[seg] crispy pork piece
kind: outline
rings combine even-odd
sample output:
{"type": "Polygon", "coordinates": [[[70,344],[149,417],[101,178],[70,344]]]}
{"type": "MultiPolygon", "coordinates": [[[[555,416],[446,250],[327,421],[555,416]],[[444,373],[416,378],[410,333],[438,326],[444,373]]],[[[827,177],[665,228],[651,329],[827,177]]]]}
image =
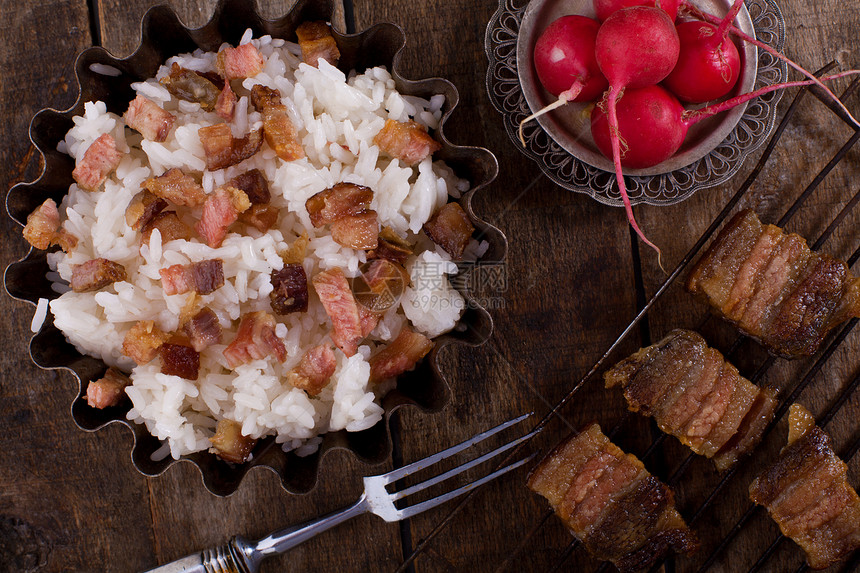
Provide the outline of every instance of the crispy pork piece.
{"type": "Polygon", "coordinates": [[[175,211],[162,211],[152,216],[152,218],[141,227],[141,242],[148,245],[153,230],[157,229],[160,233],[162,243],[166,243],[170,241],[180,239],[189,240],[192,236],[192,230],[180,220],[175,211]]]}
{"type": "Polygon", "coordinates": [[[297,263],[285,264],[282,269],[271,272],[271,281],[273,290],[270,295],[272,310],[279,315],[285,315],[295,312],[307,312],[309,298],[307,276],[302,265],[297,263]]]}
{"type": "Polygon", "coordinates": [[[176,97],[186,101],[199,103],[204,111],[214,111],[222,89],[209,78],[197,72],[183,68],[178,63],[173,63],[169,75],[161,79],[160,83],[165,86],[170,93],[176,97]]]}
{"type": "Polygon", "coordinates": [[[388,119],[378,134],[374,137],[373,142],[386,154],[402,161],[407,165],[411,166],[416,164],[441,149],[441,145],[428,134],[424,126],[413,121],[401,122],[388,119]]]}
{"type": "Polygon", "coordinates": [[[207,259],[205,260],[184,265],[179,263],[159,270],[164,294],[169,295],[182,294],[192,291],[203,295],[210,294],[224,285],[223,263],[222,259],[207,259]]]}
{"type": "Polygon", "coordinates": [[[356,215],[348,215],[332,222],[330,226],[332,240],[344,247],[363,250],[370,249],[376,249],[378,245],[378,236],[379,228],[377,212],[373,210],[368,210],[356,215]]]}
{"type": "Polygon", "coordinates": [[[308,350],[302,357],[299,363],[287,376],[287,380],[295,387],[305,391],[310,396],[316,396],[328,384],[329,380],[336,370],[336,357],[331,347],[327,345],[319,345],[308,350]]]}
{"type": "Polygon", "coordinates": [[[276,226],[279,216],[279,209],[269,204],[252,204],[247,210],[239,214],[239,221],[253,227],[262,233],[276,226]]]}
{"type": "Polygon", "coordinates": [[[223,419],[218,422],[215,434],[210,440],[213,445],[212,452],[220,458],[225,461],[233,463],[242,463],[247,462],[257,440],[241,434],[241,424],[231,420],[223,419]]]}
{"type": "Polygon", "coordinates": [[[188,320],[183,326],[183,333],[187,335],[192,348],[199,353],[214,344],[220,344],[222,337],[222,329],[217,316],[210,308],[203,308],[188,320]]]}
{"type": "Polygon", "coordinates": [[[220,187],[208,196],[204,204],[201,219],[194,228],[210,247],[215,248],[219,247],[227,233],[229,227],[238,220],[239,214],[247,210],[250,206],[250,202],[244,192],[233,187],[220,187]]]}
{"type": "Polygon", "coordinates": [[[149,362],[157,356],[159,348],[171,337],[159,329],[153,321],[140,321],[133,326],[125,335],[122,346],[122,353],[135,361],[136,364],[141,365],[149,362]]]}
{"type": "Polygon", "coordinates": [[[169,206],[165,200],[148,191],[144,190],[133,197],[126,209],[125,218],[128,225],[134,230],[139,230],[150,222],[156,215],[160,213],[169,206]]]}
{"type": "Polygon", "coordinates": [[[773,353],[789,358],[815,353],[829,330],[851,317],[860,317],[860,279],[853,277],[845,264],[826,255],[812,252],[803,238],[795,234],[788,234],[774,225],[763,225],[752,211],[746,210],[739,213],[728,223],[690,273],[686,285],[687,290],[709,303],[720,315],[736,325],[746,334],[758,340],[773,353]]]}
{"type": "Polygon", "coordinates": [[[424,230],[434,243],[439,245],[455,259],[460,259],[475,230],[463,208],[457,202],[451,202],[443,206],[424,226],[424,230]]]}
{"type": "Polygon", "coordinates": [[[218,116],[227,121],[232,121],[235,110],[235,106],[238,100],[235,94],[232,90],[229,82],[225,82],[223,87],[217,99],[215,107],[215,111],[218,116]]]}
{"type": "Polygon", "coordinates": [[[216,63],[216,68],[219,74],[226,80],[242,79],[253,76],[261,71],[264,63],[263,59],[257,48],[250,44],[244,44],[234,48],[229,46],[224,48],[218,52],[216,63]]]}
{"type": "Polygon", "coordinates": [[[303,22],[296,30],[299,45],[301,49],[304,62],[314,67],[318,67],[318,60],[322,58],[332,65],[337,66],[340,56],[339,50],[327,23],[322,21],[303,22]]]}
{"type": "Polygon", "coordinates": [[[131,380],[123,373],[111,367],[105,373],[101,379],[92,381],[88,383],[85,399],[90,407],[101,409],[118,405],[121,401],[125,394],[124,391],[125,387],[131,384],[131,380]]]}
{"type": "Polygon", "coordinates": [[[258,152],[263,143],[263,136],[260,129],[251,132],[243,138],[234,138],[230,127],[226,122],[199,128],[198,133],[206,158],[206,166],[209,171],[220,170],[237,164],[249,158],[258,152]]]}
{"type": "Polygon", "coordinates": [[[142,188],[156,196],[174,205],[181,206],[195,207],[203,204],[206,199],[206,194],[203,188],[194,177],[185,173],[180,168],[172,168],[160,176],[149,178],[143,182],[142,188]]]}
{"type": "Polygon", "coordinates": [[[396,338],[369,359],[371,369],[370,376],[370,382],[377,382],[396,377],[405,372],[412,369],[432,348],[434,343],[422,334],[413,331],[405,325],[396,338]]]}
{"type": "Polygon", "coordinates": [[[337,347],[341,349],[347,357],[352,357],[357,351],[358,343],[364,338],[360,318],[358,306],[345,275],[340,268],[336,267],[318,273],[313,277],[312,282],[325,310],[332,322],[332,328],[331,337],[337,347]]]}
{"type": "Polygon", "coordinates": [[[127,280],[127,276],[124,266],[118,263],[102,258],[88,260],[86,262],[72,267],[72,273],[70,284],[73,291],[79,293],[95,291],[105,287],[115,282],[127,280]]]}
{"type": "Polygon", "coordinates": [[[305,153],[298,138],[298,133],[287,112],[287,108],[281,101],[281,93],[277,90],[259,84],[252,87],[251,98],[253,104],[260,112],[262,116],[264,137],[269,146],[275,151],[279,158],[285,161],[293,161],[305,157],[305,153]]]}
{"type": "Polygon", "coordinates": [[[750,499],[757,504],[765,506],[784,534],[796,542],[806,552],[808,564],[814,569],[823,569],[842,559],[860,547],[860,498],[847,481],[847,466],[833,451],[829,436],[817,426],[811,414],[798,404],[790,406],[788,444],[783,449],[778,460],[766,469],[754,480],[749,489],[750,499]]]}
{"type": "Polygon", "coordinates": [[[777,402],[772,390],[762,389],[739,375],[737,369],[725,361],[719,352],[709,347],[701,336],[692,331],[675,330],[658,343],[638,351],[606,372],[604,376],[607,387],[621,386],[630,410],[655,418],[661,430],[676,437],[695,452],[712,459],[720,471],[727,469],[757,445],[773,416],[777,402]]]}
{"type": "Polygon", "coordinates": [[[287,358],[286,349],[281,339],[277,337],[275,330],[276,322],[274,317],[262,311],[256,311],[243,316],[235,339],[224,349],[223,353],[230,368],[235,368],[240,365],[272,355],[278,360],[282,362],[287,358]]]}
{"type": "Polygon", "coordinates": [[[177,376],[189,380],[197,380],[199,374],[200,360],[199,353],[193,348],[184,344],[171,343],[169,342],[164,344],[159,348],[159,352],[161,359],[161,374],[177,376]]]}
{"type": "Polygon", "coordinates": [[[271,195],[267,181],[264,175],[260,170],[255,168],[239,175],[230,180],[227,185],[241,190],[246,193],[252,205],[263,204],[269,203],[271,199],[271,195]]]}
{"type": "Polygon", "coordinates": [[[674,506],[673,493],[667,486],[649,474],[640,461],[634,456],[623,452],[606,437],[595,422],[560,444],[544,458],[529,476],[528,487],[546,498],[560,519],[596,558],[612,562],[622,572],[644,569],[674,552],[693,552],[699,544],[674,506]]]}
{"type": "Polygon", "coordinates": [[[122,117],[126,125],[142,134],[146,140],[160,142],[165,141],[176,119],[174,115],[166,111],[150,100],[141,95],[137,95],[135,99],[131,101],[127,110],[122,117]]]}
{"type": "Polygon", "coordinates": [[[109,134],[105,133],[95,140],[85,152],[72,173],[74,179],[82,189],[89,191],[97,191],[110,173],[114,171],[121,161],[122,153],[117,149],[115,139],[109,134]]]}
{"type": "Polygon", "coordinates": [[[386,226],[380,231],[377,242],[377,247],[373,250],[367,253],[367,260],[378,259],[385,259],[401,265],[405,264],[406,260],[413,254],[413,247],[404,239],[399,236],[394,230],[386,226]]]}
{"type": "Polygon", "coordinates": [[[27,221],[22,234],[29,244],[38,249],[45,250],[51,245],[57,232],[60,227],[60,218],[58,209],[54,199],[47,199],[27,217],[27,221]]]}
{"type": "Polygon", "coordinates": [[[306,208],[309,214],[313,226],[318,228],[331,223],[344,217],[358,215],[368,210],[373,198],[373,191],[367,187],[351,183],[341,182],[332,187],[315,194],[306,201],[306,208]]]}

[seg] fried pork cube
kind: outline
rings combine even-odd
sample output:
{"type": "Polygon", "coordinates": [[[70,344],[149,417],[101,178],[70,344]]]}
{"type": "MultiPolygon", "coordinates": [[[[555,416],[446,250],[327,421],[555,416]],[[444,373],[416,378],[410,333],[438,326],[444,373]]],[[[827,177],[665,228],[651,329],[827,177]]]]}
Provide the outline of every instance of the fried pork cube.
{"type": "Polygon", "coordinates": [[[279,361],[283,362],[287,358],[286,349],[283,343],[277,336],[275,332],[276,321],[272,316],[262,311],[256,311],[242,317],[236,338],[224,349],[223,353],[230,368],[235,368],[240,365],[272,355],[279,361]]]}
{"type": "Polygon", "coordinates": [[[220,344],[222,337],[222,329],[217,316],[210,308],[203,308],[187,321],[183,326],[183,331],[188,337],[192,348],[199,353],[214,344],[220,344]]]}
{"type": "Polygon", "coordinates": [[[423,229],[434,242],[439,245],[455,259],[461,258],[464,251],[470,241],[475,229],[464,210],[458,203],[452,202],[445,205],[424,225],[423,229]]]}
{"type": "Polygon", "coordinates": [[[440,149],[441,145],[428,134],[425,127],[411,120],[404,122],[388,119],[378,134],[374,137],[373,142],[386,154],[401,161],[410,166],[417,164],[440,149]]]}
{"type": "Polygon", "coordinates": [[[250,202],[244,192],[233,187],[221,187],[208,196],[204,204],[201,220],[195,226],[196,231],[204,239],[208,246],[215,248],[219,247],[227,233],[228,227],[238,220],[239,214],[247,210],[250,206],[250,202]]]}
{"type": "Polygon", "coordinates": [[[348,357],[354,356],[357,351],[359,342],[364,338],[358,306],[345,275],[340,268],[335,267],[321,272],[314,276],[312,282],[323,306],[332,323],[331,337],[337,347],[348,357]]]}
{"type": "Polygon", "coordinates": [[[339,50],[327,23],[322,21],[314,21],[312,22],[305,22],[298,26],[296,33],[304,62],[314,67],[318,67],[318,60],[322,58],[332,65],[337,66],[340,56],[339,50]]]}
{"type": "Polygon", "coordinates": [[[278,90],[257,84],[251,89],[251,99],[253,104],[260,112],[262,116],[264,137],[269,146],[275,151],[279,158],[285,161],[293,161],[305,157],[305,153],[298,138],[298,133],[287,113],[287,108],[281,101],[281,96],[278,90]]]}
{"type": "Polygon", "coordinates": [[[285,315],[295,312],[307,312],[309,296],[307,276],[302,265],[297,263],[285,263],[281,270],[271,271],[271,283],[274,289],[270,294],[271,305],[274,312],[279,315],[285,315]]]}
{"type": "Polygon", "coordinates": [[[361,250],[377,248],[379,228],[377,211],[369,210],[357,215],[348,215],[332,222],[330,226],[332,240],[344,247],[361,250]]]}
{"type": "Polygon", "coordinates": [[[60,218],[57,206],[53,199],[46,199],[43,203],[28,216],[26,224],[23,230],[23,235],[25,239],[29,244],[38,249],[45,250],[51,245],[60,226],[60,218]]]}
{"type": "Polygon", "coordinates": [[[152,216],[152,218],[141,227],[141,240],[143,244],[148,244],[153,231],[157,229],[160,234],[162,243],[166,243],[170,241],[179,239],[190,240],[192,236],[192,230],[180,220],[175,211],[163,211],[152,216]]]}
{"type": "Polygon", "coordinates": [[[385,259],[401,265],[405,264],[406,260],[413,254],[413,247],[407,241],[402,238],[392,229],[386,226],[380,232],[377,241],[377,247],[371,251],[367,253],[367,260],[378,259],[385,259]]]}
{"type": "Polygon", "coordinates": [[[741,376],[733,365],[729,364],[718,351],[709,347],[701,336],[692,331],[674,330],[660,342],[640,350],[608,370],[604,375],[607,388],[621,386],[630,410],[648,416],[653,416],[663,431],[674,436],[698,454],[711,458],[720,471],[727,469],[740,457],[750,452],[762,438],[765,429],[772,419],[777,404],[775,393],[767,389],[761,389],[741,376]]]}
{"type": "Polygon", "coordinates": [[[377,382],[396,377],[413,368],[433,347],[433,342],[423,335],[413,331],[409,328],[404,326],[396,339],[384,347],[370,359],[370,382],[377,382]]]}
{"type": "Polygon", "coordinates": [[[239,214],[239,221],[253,227],[263,233],[275,227],[278,221],[279,215],[279,209],[269,204],[252,204],[247,210],[239,214]]]}
{"type": "Polygon", "coordinates": [[[202,127],[197,131],[204,150],[206,161],[206,166],[209,171],[213,171],[223,169],[239,163],[249,158],[258,152],[263,143],[263,136],[260,129],[251,132],[243,138],[234,138],[230,126],[224,122],[210,126],[202,127]]]}
{"type": "Polygon", "coordinates": [[[232,90],[229,82],[225,82],[224,86],[219,95],[216,102],[215,109],[216,114],[223,119],[229,122],[233,119],[236,104],[238,100],[235,94],[232,90]]]}
{"type": "Polygon", "coordinates": [[[142,191],[132,198],[125,212],[125,218],[128,225],[134,230],[138,230],[145,226],[157,215],[163,211],[168,207],[168,203],[163,199],[148,191],[142,191]]]}
{"type": "Polygon", "coordinates": [[[160,347],[158,352],[161,358],[161,373],[167,375],[172,375],[191,380],[197,380],[199,375],[200,359],[199,353],[189,345],[167,342],[160,347]]]}
{"type": "Polygon", "coordinates": [[[110,173],[114,171],[121,161],[122,153],[117,149],[115,140],[111,135],[106,133],[97,138],[85,152],[72,173],[74,179],[82,189],[89,191],[97,191],[110,173]]]}
{"type": "Polygon", "coordinates": [[[369,210],[373,195],[373,191],[367,187],[351,183],[341,182],[332,187],[315,194],[306,201],[306,208],[313,226],[318,228],[348,216],[355,216],[369,210]]]}
{"type": "Polygon", "coordinates": [[[262,70],[264,61],[260,53],[252,44],[243,44],[235,48],[228,46],[218,52],[216,63],[216,68],[219,74],[226,80],[242,79],[256,75],[262,70]]]}
{"type": "Polygon", "coordinates": [[[271,195],[267,181],[263,173],[258,169],[252,169],[237,176],[230,180],[226,185],[242,190],[247,195],[251,205],[264,204],[270,203],[271,195]]]}
{"type": "Polygon", "coordinates": [[[131,384],[131,380],[123,373],[111,367],[105,373],[101,379],[89,382],[87,387],[85,399],[90,407],[101,409],[118,405],[121,401],[125,394],[124,391],[125,387],[131,384]]]}
{"type": "Polygon", "coordinates": [[[225,461],[233,463],[244,463],[248,460],[257,440],[241,434],[241,424],[231,420],[223,419],[218,422],[215,435],[209,441],[214,445],[210,451],[225,461]]]}
{"type": "Polygon", "coordinates": [[[847,481],[847,466],[833,451],[829,436],[817,426],[811,414],[798,404],[792,404],[789,413],[789,432],[788,443],[781,453],[779,459],[766,469],[754,480],[749,489],[750,499],[755,503],[766,507],[770,515],[778,524],[782,533],[796,542],[806,553],[808,563],[814,569],[823,569],[844,558],[860,547],[860,497],[847,481]]]}
{"type": "Polygon", "coordinates": [[[222,259],[208,259],[192,263],[186,265],[178,264],[158,270],[161,277],[163,290],[166,295],[183,294],[192,291],[202,295],[210,294],[224,285],[223,263],[222,259]]]}
{"type": "Polygon", "coordinates": [[[308,350],[302,357],[299,363],[287,376],[287,380],[295,387],[304,391],[310,396],[316,396],[328,384],[329,380],[336,370],[336,356],[329,345],[319,345],[308,350]]]}
{"type": "Polygon", "coordinates": [[[746,334],[758,340],[773,353],[789,358],[814,354],[830,329],[852,317],[860,317],[860,279],[853,277],[845,264],[826,255],[812,252],[800,235],[786,233],[778,227],[761,223],[752,211],[747,210],[739,213],[726,225],[690,273],[686,283],[687,290],[701,298],[746,334]]]}
{"type": "Polygon", "coordinates": [[[624,453],[607,438],[595,422],[560,444],[544,458],[529,476],[528,487],[546,498],[559,518],[596,558],[612,562],[622,572],[645,569],[674,552],[690,553],[697,548],[698,542],[674,506],[673,492],[664,484],[649,474],[641,462],[633,455],[624,453]]]}
{"type": "Polygon", "coordinates": [[[171,337],[159,329],[153,321],[140,321],[133,326],[125,335],[122,346],[122,353],[132,359],[138,365],[146,364],[155,358],[158,354],[159,348],[171,337]]]}
{"type": "Polygon", "coordinates": [[[118,263],[102,258],[90,260],[86,262],[72,267],[72,273],[70,284],[73,291],[79,293],[95,291],[105,287],[115,282],[127,280],[127,276],[124,266],[118,263]]]}
{"type": "Polygon", "coordinates": [[[197,72],[183,68],[178,63],[173,63],[169,75],[159,80],[173,96],[186,101],[199,103],[204,111],[213,111],[221,94],[221,88],[209,78],[197,72]]]}
{"type": "Polygon", "coordinates": [[[181,206],[195,207],[203,204],[206,199],[206,194],[203,188],[194,177],[185,173],[180,168],[172,168],[160,176],[150,178],[143,182],[142,188],[174,205],[181,206]]]}
{"type": "Polygon", "coordinates": [[[150,100],[141,95],[138,96],[132,101],[123,116],[126,125],[142,134],[146,140],[160,142],[165,141],[176,119],[174,115],[164,110],[150,100]]]}

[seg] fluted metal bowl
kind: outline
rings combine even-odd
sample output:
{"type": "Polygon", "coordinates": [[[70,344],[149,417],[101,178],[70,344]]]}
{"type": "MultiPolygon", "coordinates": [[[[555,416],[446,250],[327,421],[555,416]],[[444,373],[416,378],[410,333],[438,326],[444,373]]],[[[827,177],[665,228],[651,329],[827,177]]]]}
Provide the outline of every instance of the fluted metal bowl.
{"type": "MultiPolygon", "coordinates": [[[[50,197],[59,203],[72,182],[73,159],[56,148],[73,124],[71,117],[82,114],[85,101],[104,100],[108,110],[121,115],[134,95],[130,84],[154,76],[159,66],[170,56],[199,49],[214,51],[225,41],[235,45],[248,27],[258,36],[264,34],[295,41],[295,28],[303,21],[332,19],[333,0],[300,0],[288,14],[274,21],[261,18],[252,0],[220,0],[211,21],[198,29],[185,28],[171,8],[164,5],[151,8],[142,19],[142,43],[130,57],[119,59],[98,46],[82,51],[75,64],[76,84],[80,94],[74,106],[64,111],[43,108],[31,121],[30,140],[44,159],[44,169],[36,181],[15,185],[7,194],[7,213],[22,227],[28,214],[50,197]],[[102,75],[94,64],[108,65],[122,72],[117,76],[102,75]]],[[[272,436],[258,442],[251,461],[242,465],[227,464],[206,451],[184,456],[179,461],[192,463],[200,469],[205,487],[217,496],[233,494],[247,472],[263,467],[278,473],[286,490],[295,493],[309,492],[325,469],[327,453],[338,448],[348,450],[365,463],[376,464],[386,460],[392,447],[388,419],[398,407],[410,405],[427,412],[438,412],[449,402],[451,394],[447,378],[437,363],[438,352],[449,344],[479,345],[488,339],[494,326],[491,317],[469,292],[461,291],[466,300],[466,311],[454,331],[438,338],[432,352],[413,370],[398,378],[396,388],[383,398],[384,420],[366,431],[351,433],[344,431],[325,434],[318,452],[305,458],[283,451],[272,436]]],[[[357,34],[333,33],[341,53],[340,68],[345,71],[385,65],[392,73],[400,93],[428,98],[435,93],[446,95],[437,137],[444,147],[433,156],[446,162],[458,176],[468,180],[472,187],[459,201],[489,248],[480,262],[502,262],[508,244],[500,230],[475,216],[470,199],[497,176],[497,159],[487,149],[453,145],[444,136],[444,124],[460,98],[453,84],[443,79],[408,80],[399,75],[397,63],[406,38],[401,27],[383,22],[357,34]]],[[[162,444],[143,427],[125,420],[130,404],[99,410],[89,407],[83,398],[88,381],[100,378],[107,368],[101,360],[79,354],[53,324],[50,314],[39,332],[29,342],[31,360],[40,368],[68,370],[80,390],[70,409],[75,422],[83,430],[96,431],[112,423],[122,423],[133,431],[134,443],[131,454],[133,464],[143,475],[157,476],[178,461],[171,458],[156,460],[151,456],[162,444]]],[[[58,296],[51,288],[45,251],[31,249],[25,258],[7,266],[4,283],[8,293],[16,299],[36,305],[40,298],[52,299],[58,296]]]]}

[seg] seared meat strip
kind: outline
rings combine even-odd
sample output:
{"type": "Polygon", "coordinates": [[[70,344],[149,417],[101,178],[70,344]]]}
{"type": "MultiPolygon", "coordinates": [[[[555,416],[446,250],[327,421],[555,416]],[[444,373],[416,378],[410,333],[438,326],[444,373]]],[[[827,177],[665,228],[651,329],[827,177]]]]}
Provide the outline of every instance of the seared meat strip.
{"type": "Polygon", "coordinates": [[[423,226],[424,230],[434,243],[439,245],[455,259],[461,258],[464,251],[470,240],[475,229],[464,210],[458,203],[452,202],[445,205],[423,226]]]}
{"type": "Polygon", "coordinates": [[[160,83],[165,86],[170,93],[181,100],[200,103],[202,109],[206,111],[214,110],[221,92],[221,88],[208,78],[197,72],[183,68],[176,63],[173,63],[169,75],[161,79],[160,83]]]}
{"type": "Polygon", "coordinates": [[[249,158],[259,151],[263,141],[261,130],[256,130],[251,132],[243,138],[235,139],[229,125],[224,122],[210,126],[202,127],[197,131],[204,150],[206,161],[206,166],[209,171],[220,170],[239,163],[249,158]]]}
{"type": "Polygon", "coordinates": [[[405,372],[412,369],[432,348],[434,343],[422,334],[412,331],[408,326],[404,326],[395,340],[384,347],[369,359],[371,369],[370,376],[370,382],[377,382],[396,377],[405,372]]]}
{"type": "Polygon", "coordinates": [[[70,284],[73,291],[80,293],[98,290],[115,282],[127,280],[127,276],[124,266],[118,263],[102,258],[90,260],[86,262],[72,267],[72,273],[70,284]]]}
{"type": "Polygon", "coordinates": [[[293,161],[305,157],[305,153],[298,138],[298,133],[287,113],[287,108],[281,101],[281,94],[276,90],[259,84],[252,87],[251,98],[253,105],[261,112],[263,123],[263,131],[265,139],[268,144],[283,161],[293,161]]]}
{"type": "Polygon", "coordinates": [[[851,317],[860,317],[860,280],[852,276],[845,264],[826,255],[811,252],[801,236],[786,233],[772,225],[762,225],[752,210],[739,213],[729,222],[693,269],[686,283],[686,288],[707,302],[726,319],[734,323],[746,334],[758,340],[773,353],[787,357],[814,354],[830,329],[851,317]]]}
{"type": "Polygon", "coordinates": [[[305,391],[309,396],[317,396],[326,385],[336,369],[336,356],[329,345],[321,345],[312,348],[303,355],[299,363],[287,376],[287,380],[295,387],[305,391]]]}
{"type": "Polygon", "coordinates": [[[760,440],[773,415],[777,403],[771,390],[762,390],[738,374],[737,369],[725,362],[721,354],[708,346],[702,337],[691,331],[675,330],[657,344],[642,349],[605,372],[606,387],[622,386],[630,409],[655,418],[661,430],[676,437],[695,452],[713,459],[719,470],[726,470],[741,456],[751,451],[760,440]]]}
{"type": "Polygon", "coordinates": [[[125,218],[128,225],[134,230],[138,230],[142,227],[146,226],[154,217],[168,207],[168,203],[163,199],[148,191],[143,191],[134,196],[126,209],[125,218]]]}
{"type": "Polygon", "coordinates": [[[213,445],[212,451],[220,458],[225,461],[233,463],[244,463],[248,460],[257,440],[241,434],[241,424],[228,419],[223,419],[218,422],[215,434],[210,440],[213,445]]]}
{"type": "Polygon", "coordinates": [[[217,56],[216,67],[217,71],[225,80],[242,79],[253,76],[259,73],[262,69],[264,61],[257,48],[250,44],[243,44],[235,48],[228,46],[219,51],[217,56]]]}
{"type": "Polygon", "coordinates": [[[282,270],[271,272],[271,282],[273,286],[273,290],[270,295],[272,310],[279,315],[284,315],[296,312],[307,312],[309,298],[307,276],[301,264],[295,263],[293,264],[284,264],[282,270]]]}
{"type": "Polygon", "coordinates": [[[209,259],[185,265],[178,264],[158,270],[161,277],[163,290],[166,295],[183,294],[192,291],[202,295],[209,294],[224,285],[223,263],[222,259],[209,259]]]}
{"type": "Polygon", "coordinates": [[[203,308],[187,321],[183,327],[183,331],[188,337],[192,348],[199,353],[214,344],[220,344],[222,336],[222,329],[217,316],[210,308],[203,308]]]}
{"type": "Polygon", "coordinates": [[[794,540],[806,552],[808,564],[815,569],[823,569],[840,560],[860,547],[860,498],[847,481],[847,466],[833,451],[829,436],[816,426],[811,414],[798,404],[792,404],[789,413],[789,432],[788,443],[782,451],[778,460],[767,468],[754,480],[749,489],[750,499],[757,504],[765,506],[784,534],[794,540]]]}
{"type": "Polygon", "coordinates": [[[176,119],[174,115],[162,109],[158,105],[141,95],[137,96],[130,104],[123,116],[126,125],[142,134],[146,140],[160,142],[165,141],[176,119]]]}
{"type": "Polygon", "coordinates": [[[337,66],[340,56],[339,50],[327,23],[321,21],[303,22],[296,30],[299,45],[301,49],[304,62],[314,67],[318,67],[318,60],[322,58],[332,65],[337,66]]]}
{"type": "Polygon", "coordinates": [[[159,348],[169,339],[169,335],[160,330],[152,321],[140,321],[129,330],[124,338],[122,346],[122,353],[132,359],[136,364],[140,365],[150,362],[158,353],[159,348]]]}
{"type": "Polygon", "coordinates": [[[174,205],[194,207],[204,204],[206,198],[206,194],[202,186],[191,175],[185,174],[180,168],[173,168],[159,176],[150,178],[143,182],[142,188],[174,205]]]}
{"type": "Polygon", "coordinates": [[[378,134],[374,137],[373,142],[384,152],[390,156],[399,159],[409,166],[414,165],[441,149],[441,145],[428,134],[424,126],[413,121],[401,122],[388,119],[378,134]]]}
{"type": "Polygon", "coordinates": [[[223,353],[230,368],[235,368],[240,365],[272,355],[279,361],[283,362],[286,358],[286,348],[281,340],[275,333],[276,320],[272,316],[262,311],[256,311],[243,316],[235,339],[224,349],[223,353]]]}
{"type": "Polygon", "coordinates": [[[131,384],[131,380],[123,373],[111,367],[105,373],[102,379],[88,382],[85,399],[90,407],[101,409],[118,405],[121,401],[125,394],[124,391],[125,387],[131,384]]]}
{"type": "Polygon", "coordinates": [[[347,357],[352,357],[357,351],[358,343],[364,338],[360,318],[358,306],[343,271],[336,267],[319,273],[313,277],[313,285],[332,323],[331,337],[337,347],[341,349],[347,357]]]}
{"type": "Polygon", "coordinates": [[[315,194],[306,201],[306,208],[314,227],[321,227],[345,217],[358,215],[368,210],[373,198],[373,192],[370,188],[355,184],[343,182],[315,194]]]}
{"type": "Polygon", "coordinates": [[[596,558],[612,562],[623,572],[643,569],[674,552],[692,552],[697,546],[697,541],[675,508],[672,490],[648,473],[636,457],[625,453],[607,439],[597,424],[593,423],[580,432],[561,443],[540,462],[529,477],[528,484],[531,489],[546,498],[560,519],[596,558]]]}
{"type": "Polygon", "coordinates": [[[115,139],[109,134],[105,133],[95,140],[85,152],[72,173],[74,179],[83,190],[94,191],[98,190],[109,174],[114,171],[121,161],[122,153],[117,149],[115,139]]]}
{"type": "Polygon", "coordinates": [[[204,239],[208,246],[216,248],[220,245],[227,233],[229,226],[238,220],[239,214],[247,210],[250,206],[250,202],[244,192],[232,187],[221,187],[208,196],[204,204],[201,219],[195,226],[196,231],[204,239]]]}
{"type": "Polygon", "coordinates": [[[144,224],[141,230],[141,239],[144,244],[149,243],[150,237],[153,230],[158,229],[161,236],[162,243],[166,243],[170,241],[180,239],[189,240],[192,236],[192,232],[190,228],[181,221],[175,211],[163,211],[152,216],[150,220],[144,224]]]}

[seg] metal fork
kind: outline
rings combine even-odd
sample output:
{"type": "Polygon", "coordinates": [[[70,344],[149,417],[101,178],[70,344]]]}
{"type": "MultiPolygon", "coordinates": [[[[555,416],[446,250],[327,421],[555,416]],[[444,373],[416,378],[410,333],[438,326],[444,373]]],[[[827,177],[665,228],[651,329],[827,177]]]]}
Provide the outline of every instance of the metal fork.
{"type": "Polygon", "coordinates": [[[213,549],[208,549],[151,570],[146,573],[256,573],[262,560],[270,556],[283,553],[316,535],[352,518],[367,512],[375,513],[389,523],[409,518],[474,489],[530,461],[534,454],[498,469],[475,481],[433,498],[398,509],[395,505],[396,501],[440,483],[468,469],[481,464],[513,448],[532,437],[539,430],[534,430],[485,454],[408,488],[392,493],[385,488],[390,484],[467,449],[493,435],[526,419],[529,413],[506,422],[448,449],[385,474],[363,478],[365,489],[359,500],[353,505],[299,525],[280,530],[256,541],[250,541],[235,535],[226,545],[213,549]]]}

